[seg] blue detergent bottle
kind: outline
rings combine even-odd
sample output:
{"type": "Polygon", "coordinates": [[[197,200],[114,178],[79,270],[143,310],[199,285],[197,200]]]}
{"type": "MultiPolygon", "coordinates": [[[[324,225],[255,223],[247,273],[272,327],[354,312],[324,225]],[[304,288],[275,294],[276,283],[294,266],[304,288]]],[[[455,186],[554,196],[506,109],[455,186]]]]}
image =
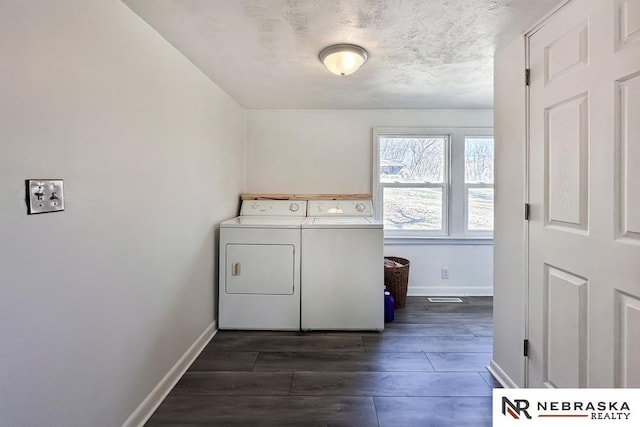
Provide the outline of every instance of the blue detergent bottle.
{"type": "Polygon", "coordinates": [[[385,287],[384,296],[384,311],[385,323],[392,322],[394,319],[395,302],[393,297],[385,287]]]}

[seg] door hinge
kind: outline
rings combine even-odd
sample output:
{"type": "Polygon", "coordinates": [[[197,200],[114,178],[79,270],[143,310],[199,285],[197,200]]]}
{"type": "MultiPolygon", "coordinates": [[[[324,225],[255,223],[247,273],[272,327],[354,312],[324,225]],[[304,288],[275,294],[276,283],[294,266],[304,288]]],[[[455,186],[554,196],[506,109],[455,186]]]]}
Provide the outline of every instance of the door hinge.
{"type": "Polygon", "coordinates": [[[529,355],[529,340],[527,339],[526,338],[523,342],[523,355],[524,357],[528,357],[529,355]]]}
{"type": "Polygon", "coordinates": [[[530,204],[526,203],[525,202],[524,210],[524,214],[525,220],[527,220],[528,221],[530,217],[530,204]]]}
{"type": "Polygon", "coordinates": [[[526,68],[528,69],[525,69],[525,84],[526,86],[530,86],[530,69],[526,68]]]}

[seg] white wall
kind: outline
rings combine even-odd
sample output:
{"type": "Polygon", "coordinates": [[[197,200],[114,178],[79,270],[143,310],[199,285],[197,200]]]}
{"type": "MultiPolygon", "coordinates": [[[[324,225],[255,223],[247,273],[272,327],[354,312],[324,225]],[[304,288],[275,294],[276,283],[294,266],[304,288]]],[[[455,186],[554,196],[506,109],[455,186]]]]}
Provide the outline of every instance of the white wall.
{"type": "Polygon", "coordinates": [[[521,36],[496,55],[495,60],[495,190],[495,208],[494,215],[496,226],[494,237],[495,258],[494,263],[494,345],[493,364],[507,384],[522,387],[524,383],[524,372],[525,362],[522,351],[522,343],[525,336],[525,257],[526,249],[524,237],[525,233],[524,208],[525,198],[525,91],[524,80],[525,58],[524,37],[521,36]],[[523,70],[522,74],[513,70],[523,70]]]}
{"type": "MultiPolygon", "coordinates": [[[[372,193],[372,128],[377,127],[491,127],[493,123],[493,110],[248,110],[247,118],[246,192],[255,193],[372,193]]],[[[492,246],[485,245],[385,245],[385,254],[406,257],[412,262],[410,275],[409,292],[415,295],[491,295],[492,281],[492,246]],[[442,266],[450,268],[450,280],[440,279],[442,266]]]]}
{"type": "Polygon", "coordinates": [[[120,426],[187,349],[214,320],[215,232],[218,222],[235,214],[243,179],[244,111],[145,23],[118,0],[8,0],[0,3],[0,300],[0,424],[10,426],[120,426]],[[52,177],[65,179],[66,210],[61,213],[27,216],[24,200],[24,179],[52,177]]]}
{"type": "Polygon", "coordinates": [[[493,247],[490,241],[485,241],[478,244],[447,244],[443,242],[436,244],[401,244],[385,243],[384,252],[385,256],[399,256],[411,261],[408,288],[408,295],[436,296],[493,295],[493,247]],[[449,272],[449,279],[442,279],[441,268],[447,268],[449,272]]]}

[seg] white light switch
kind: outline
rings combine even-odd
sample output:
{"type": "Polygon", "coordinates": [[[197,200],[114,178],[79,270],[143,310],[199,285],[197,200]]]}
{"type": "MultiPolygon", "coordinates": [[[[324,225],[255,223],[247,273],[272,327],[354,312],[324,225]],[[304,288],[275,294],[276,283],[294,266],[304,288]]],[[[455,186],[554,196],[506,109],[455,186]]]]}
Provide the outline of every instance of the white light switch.
{"type": "Polygon", "coordinates": [[[31,179],[26,181],[27,193],[28,214],[35,214],[64,211],[64,197],[63,180],[35,180],[31,179]]]}

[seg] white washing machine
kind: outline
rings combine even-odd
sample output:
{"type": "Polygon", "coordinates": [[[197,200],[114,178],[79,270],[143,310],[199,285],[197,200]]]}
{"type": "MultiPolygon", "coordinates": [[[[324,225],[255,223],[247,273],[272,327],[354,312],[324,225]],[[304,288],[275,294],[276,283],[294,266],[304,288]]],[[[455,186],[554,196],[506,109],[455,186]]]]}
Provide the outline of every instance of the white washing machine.
{"type": "Polygon", "coordinates": [[[223,329],[266,330],[300,330],[300,277],[301,225],[305,219],[307,201],[257,200],[247,200],[242,203],[240,216],[220,223],[219,265],[219,315],[218,328],[223,329]]]}
{"type": "Polygon", "coordinates": [[[384,303],[383,234],[382,222],[373,219],[372,204],[371,200],[308,201],[307,218],[302,226],[302,271],[301,324],[302,330],[375,330],[380,331],[384,329],[384,303]]]}

